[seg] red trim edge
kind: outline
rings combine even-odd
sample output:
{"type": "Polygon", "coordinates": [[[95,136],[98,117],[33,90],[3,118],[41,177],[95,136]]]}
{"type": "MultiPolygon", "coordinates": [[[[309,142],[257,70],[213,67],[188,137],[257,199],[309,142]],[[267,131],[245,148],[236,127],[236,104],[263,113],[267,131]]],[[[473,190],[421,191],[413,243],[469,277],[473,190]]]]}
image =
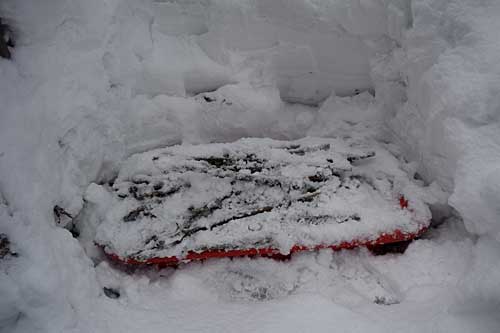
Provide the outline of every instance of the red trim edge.
{"type": "MultiPolygon", "coordinates": [[[[190,251],[184,258],[180,259],[176,257],[155,257],[144,260],[139,260],[132,258],[122,258],[115,254],[105,252],[108,258],[112,260],[123,264],[136,266],[139,265],[176,265],[182,262],[188,262],[194,260],[199,260],[215,258],[254,256],[270,257],[278,259],[288,256],[281,253],[278,249],[272,248],[251,248],[239,250],[209,250],[198,253],[190,251]]],[[[346,249],[351,249],[362,246],[370,246],[387,244],[397,242],[407,241],[416,238],[425,232],[429,228],[423,227],[416,232],[407,233],[397,229],[390,233],[384,233],[374,240],[354,240],[350,242],[342,242],[338,244],[330,245],[319,245],[311,247],[299,245],[294,245],[290,250],[290,254],[305,251],[312,251],[329,248],[335,251],[346,249]]]]}

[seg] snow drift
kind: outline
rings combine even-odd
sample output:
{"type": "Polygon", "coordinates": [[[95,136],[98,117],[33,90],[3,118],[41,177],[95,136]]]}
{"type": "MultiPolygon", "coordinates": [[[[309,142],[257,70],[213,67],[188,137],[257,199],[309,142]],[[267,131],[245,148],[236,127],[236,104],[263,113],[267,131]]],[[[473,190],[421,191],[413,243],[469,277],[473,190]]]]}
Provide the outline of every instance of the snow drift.
{"type": "MultiPolygon", "coordinates": [[[[123,160],[134,153],[175,144],[232,141],[246,136],[292,139],[310,135],[348,134],[354,128],[368,132],[374,139],[397,142],[394,152],[406,157],[425,182],[439,184],[450,196],[448,202],[462,217],[469,232],[481,238],[477,241],[442,238],[444,245],[429,240],[417,243],[408,257],[420,275],[430,271],[453,291],[457,285],[464,293],[454,298],[449,294],[437,304],[471,314],[471,323],[483,323],[484,332],[498,324],[494,319],[499,302],[498,271],[500,231],[500,78],[498,26],[500,4],[494,0],[333,1],[329,0],[276,1],[254,0],[235,1],[223,0],[155,1],[150,0],[66,1],[5,0],[0,5],[0,17],[13,27],[17,41],[12,61],[0,59],[0,233],[6,234],[16,255],[0,261],[0,327],[8,331],[93,331],[89,323],[95,320],[95,330],[120,331],[120,324],[108,326],[95,309],[111,310],[109,318],[147,316],[149,312],[135,311],[137,304],[156,294],[138,277],[122,277],[104,264],[94,267],[97,254],[85,253],[80,243],[54,222],[53,207],[63,207],[67,213],[76,218],[84,205],[84,190],[91,182],[104,183],[115,177],[123,160]],[[124,284],[132,302],[119,309],[102,298],[102,284],[111,278],[124,284]],[[451,254],[457,264],[434,270],[413,256],[418,254],[439,266],[451,254]],[[452,278],[444,279],[447,269],[456,269],[452,278]],[[480,309],[481,318],[472,317],[480,309]],[[471,272],[463,277],[468,266],[471,272]]],[[[424,282],[407,278],[404,259],[395,259],[389,263],[371,262],[396,280],[409,281],[415,285],[404,284],[405,296],[423,309],[431,305],[415,295],[424,282]]],[[[205,310],[215,307],[198,284],[203,271],[201,267],[176,275],[165,295],[194,287],[198,292],[192,304],[204,301],[205,310]]],[[[323,283],[330,272],[321,256],[312,266],[300,267],[290,275],[308,279],[299,272],[312,271],[318,281],[323,283]]],[[[471,328],[455,317],[446,315],[445,321],[434,327],[442,330],[471,328]]],[[[313,308],[324,307],[323,299],[305,299],[313,308]]],[[[345,308],[335,306],[336,317],[346,317],[345,308]]],[[[301,315],[296,299],[286,306],[301,315]]],[[[173,299],[191,299],[195,294],[180,294],[173,299]]],[[[348,318],[359,321],[359,316],[349,312],[348,318]]],[[[390,326],[378,325],[376,329],[385,332],[390,326]]],[[[267,309],[276,309],[274,302],[267,309]]]]}

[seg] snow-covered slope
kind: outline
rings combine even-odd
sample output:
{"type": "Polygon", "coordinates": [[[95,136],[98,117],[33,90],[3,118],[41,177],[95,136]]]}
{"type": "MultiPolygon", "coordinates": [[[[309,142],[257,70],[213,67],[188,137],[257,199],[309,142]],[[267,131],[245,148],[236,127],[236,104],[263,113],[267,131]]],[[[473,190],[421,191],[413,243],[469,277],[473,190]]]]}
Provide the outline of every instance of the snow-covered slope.
{"type": "Polygon", "coordinates": [[[279,331],[314,321],[316,330],[329,330],[334,322],[353,332],[367,326],[372,330],[497,331],[500,299],[499,277],[500,185],[500,107],[499,26],[500,4],[495,0],[373,0],[296,0],[290,1],[232,0],[107,0],[67,1],[5,0],[0,3],[0,17],[13,27],[17,42],[12,61],[0,59],[0,232],[8,236],[12,253],[0,259],[0,330],[22,332],[157,331],[161,328],[230,331],[243,322],[247,331],[279,331]],[[53,220],[55,205],[75,217],[83,207],[83,192],[91,182],[105,182],[115,177],[123,160],[134,153],[175,144],[231,141],[250,136],[289,139],[312,135],[351,135],[355,132],[373,140],[394,141],[392,153],[413,162],[407,167],[450,194],[449,204],[462,216],[471,238],[455,225],[429,239],[416,242],[404,256],[374,257],[368,254],[305,255],[287,264],[255,262],[208,264],[163,273],[167,279],[149,273],[125,276],[103,263],[93,262],[99,256],[84,252],[78,240],[53,220]],[[265,303],[238,303],[249,290],[270,290],[265,303]],[[372,304],[375,296],[396,299],[401,303],[385,310],[372,304]],[[125,296],[116,301],[102,295],[102,286],[118,287],[125,296]],[[358,90],[375,91],[375,100],[367,93],[348,98],[358,90]],[[269,310],[284,316],[287,320],[272,320],[269,310]],[[310,306],[312,315],[306,315],[303,304],[310,306]],[[262,320],[249,321],[248,313],[262,320]],[[327,297],[318,285],[327,286],[327,297]],[[201,319],[192,313],[206,313],[201,319]],[[229,319],[219,322],[229,312],[229,319]]]}

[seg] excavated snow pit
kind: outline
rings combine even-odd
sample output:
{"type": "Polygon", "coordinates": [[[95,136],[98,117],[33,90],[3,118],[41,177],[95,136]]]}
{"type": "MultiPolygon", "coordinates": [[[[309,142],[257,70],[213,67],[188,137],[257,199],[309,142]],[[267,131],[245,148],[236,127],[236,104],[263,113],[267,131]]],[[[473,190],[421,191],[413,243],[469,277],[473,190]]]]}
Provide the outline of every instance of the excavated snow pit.
{"type": "Polygon", "coordinates": [[[262,332],[329,331],[361,332],[499,332],[499,257],[499,86],[498,38],[500,2],[468,0],[156,0],[71,1],[1,0],[0,15],[12,29],[17,43],[10,60],[0,59],[0,174],[0,331],[10,332],[262,332]],[[275,254],[294,252],[294,242],[303,250],[319,242],[321,247],[356,236],[369,243],[392,226],[402,229],[400,236],[428,223],[430,215],[445,222],[409,245],[404,253],[375,256],[363,247],[345,251],[326,249],[296,253],[287,261],[252,258],[204,260],[172,268],[114,265],[101,251],[122,262],[139,263],[159,258],[194,259],[212,246],[209,254],[228,255],[219,248],[263,244],[275,254]],[[332,159],[347,168],[332,171],[325,156],[340,145],[355,143],[375,156],[351,163],[341,154],[332,159]],[[280,158],[263,156],[278,146],[325,147],[308,140],[328,140],[330,148],[296,154],[294,149],[281,149],[280,158]],[[258,183],[264,175],[286,190],[258,183]],[[155,162],[180,164],[177,171],[161,164],[157,170],[150,165],[155,162]],[[232,180],[240,193],[226,194],[232,180]],[[249,201],[249,212],[236,200],[249,201]],[[294,165],[303,165],[305,170],[290,172],[294,165]],[[311,168],[311,156],[322,160],[311,168]],[[464,219],[449,217],[453,210],[464,219]]]}

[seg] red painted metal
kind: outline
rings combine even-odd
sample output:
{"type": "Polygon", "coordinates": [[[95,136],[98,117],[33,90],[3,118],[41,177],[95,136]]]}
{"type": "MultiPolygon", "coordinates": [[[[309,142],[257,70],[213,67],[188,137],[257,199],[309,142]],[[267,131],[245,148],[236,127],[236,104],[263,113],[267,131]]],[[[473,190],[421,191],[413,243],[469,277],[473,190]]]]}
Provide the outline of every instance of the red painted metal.
{"type": "Polygon", "coordinates": [[[403,209],[408,208],[409,204],[408,200],[403,196],[400,196],[399,203],[401,208],[403,209]]]}
{"type": "MultiPolygon", "coordinates": [[[[304,251],[313,251],[328,248],[337,251],[344,249],[351,249],[362,246],[373,246],[405,241],[411,240],[417,238],[429,228],[422,226],[417,232],[404,232],[398,229],[385,233],[380,234],[375,240],[359,240],[345,241],[337,244],[323,245],[319,245],[310,247],[301,245],[296,245],[292,247],[289,254],[282,254],[278,249],[272,248],[255,248],[231,250],[210,250],[199,252],[189,252],[184,258],[170,257],[155,257],[143,260],[139,260],[132,258],[122,258],[115,254],[104,251],[107,256],[112,260],[120,263],[134,266],[143,265],[174,266],[182,262],[187,262],[195,260],[201,260],[214,258],[241,257],[248,256],[252,257],[257,256],[268,257],[278,259],[288,258],[291,254],[304,251]]],[[[399,203],[402,209],[408,209],[408,201],[404,196],[400,196],[399,203]]]]}

